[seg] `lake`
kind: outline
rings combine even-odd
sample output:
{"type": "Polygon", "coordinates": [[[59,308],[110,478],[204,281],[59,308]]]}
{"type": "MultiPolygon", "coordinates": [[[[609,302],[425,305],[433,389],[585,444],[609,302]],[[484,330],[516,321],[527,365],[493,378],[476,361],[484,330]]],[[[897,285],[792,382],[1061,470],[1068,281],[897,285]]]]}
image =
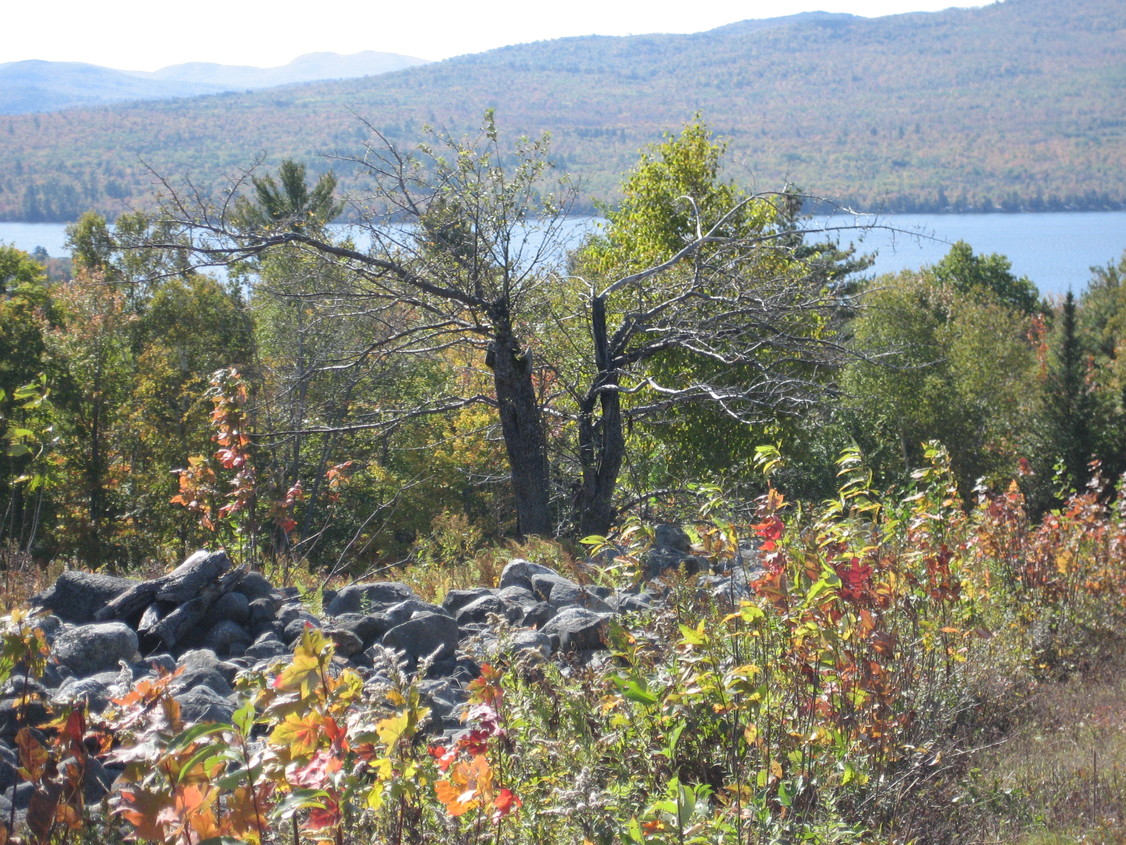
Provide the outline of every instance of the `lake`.
{"type": "MultiPolygon", "coordinates": [[[[1000,253],[1008,258],[1016,275],[1029,277],[1044,294],[1065,294],[1069,288],[1080,294],[1090,279],[1090,268],[1117,262],[1126,249],[1126,212],[1072,212],[1058,213],[944,215],[890,215],[883,217],[862,216],[858,221],[879,227],[866,232],[858,245],[862,252],[876,252],[873,273],[890,273],[936,263],[948,252],[952,243],[965,239],[977,254],[1000,253]]],[[[840,216],[826,219],[836,223],[840,216]]],[[[847,243],[851,236],[840,238],[847,243]]]]}
{"type": "MultiPolygon", "coordinates": [[[[1070,213],[862,216],[854,221],[844,217],[814,218],[811,225],[844,226],[855,223],[874,227],[864,231],[841,233],[841,242],[858,241],[860,251],[877,254],[872,273],[896,272],[938,262],[948,251],[952,243],[965,239],[978,254],[1000,253],[1010,259],[1015,274],[1029,277],[1044,294],[1063,294],[1070,288],[1079,294],[1090,279],[1090,267],[1116,262],[1126,249],[1126,212],[1074,212],[1070,213]]],[[[29,252],[41,245],[53,257],[66,255],[64,224],[0,223],[0,244],[10,244],[29,252]]],[[[578,235],[590,226],[590,218],[576,222],[575,231],[578,235]]]]}

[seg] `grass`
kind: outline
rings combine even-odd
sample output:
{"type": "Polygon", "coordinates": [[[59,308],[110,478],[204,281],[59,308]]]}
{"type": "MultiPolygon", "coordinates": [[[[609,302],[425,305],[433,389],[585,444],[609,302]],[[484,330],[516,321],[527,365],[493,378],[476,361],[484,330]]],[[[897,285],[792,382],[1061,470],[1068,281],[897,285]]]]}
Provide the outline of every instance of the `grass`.
{"type": "Polygon", "coordinates": [[[1062,681],[1043,682],[1031,695],[1015,724],[999,744],[976,755],[965,787],[973,798],[964,815],[980,824],[982,843],[1018,843],[1022,845],[1054,845],[1058,843],[1091,843],[1097,845],[1126,842],[1126,639],[1108,641],[1098,663],[1062,681]]]}

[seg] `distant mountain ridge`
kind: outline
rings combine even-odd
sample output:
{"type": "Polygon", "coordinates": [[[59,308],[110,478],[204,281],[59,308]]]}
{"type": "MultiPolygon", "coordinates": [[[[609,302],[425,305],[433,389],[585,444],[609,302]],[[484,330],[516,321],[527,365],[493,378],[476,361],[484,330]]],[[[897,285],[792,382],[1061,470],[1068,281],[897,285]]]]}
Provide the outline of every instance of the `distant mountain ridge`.
{"type": "Polygon", "coordinates": [[[421,139],[423,125],[438,126],[457,136],[478,132],[485,109],[493,109],[506,136],[551,132],[553,159],[582,183],[585,199],[609,200],[642,149],[699,114],[727,144],[728,175],[755,189],[774,190],[787,184],[867,210],[921,211],[1097,209],[1126,207],[1126,4],[1119,0],[1008,0],[990,6],[874,18],[818,13],[739,23],[698,34],[568,38],[513,46],[414,67],[372,78],[309,83],[264,90],[0,119],[0,218],[67,221],[89,207],[108,213],[151,205],[162,178],[216,192],[260,157],[268,168],[289,157],[308,163],[312,176],[333,167],[347,190],[360,184],[346,157],[360,154],[373,126],[393,142],[409,147],[421,139]]]}
{"type": "Polygon", "coordinates": [[[427,60],[391,53],[367,51],[349,55],[324,52],[307,54],[284,66],[267,68],[206,63],[188,63],[169,66],[154,72],[125,71],[82,63],[31,60],[0,64],[0,114],[24,114],[136,101],[188,97],[231,91],[251,90],[313,81],[371,76],[424,64],[427,60]]]}

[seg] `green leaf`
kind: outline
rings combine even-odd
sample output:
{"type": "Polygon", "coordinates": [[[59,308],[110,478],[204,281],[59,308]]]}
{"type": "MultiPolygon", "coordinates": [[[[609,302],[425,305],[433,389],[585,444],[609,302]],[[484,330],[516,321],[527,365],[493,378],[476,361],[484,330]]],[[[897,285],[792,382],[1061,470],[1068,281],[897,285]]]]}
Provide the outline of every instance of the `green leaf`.
{"type": "Polygon", "coordinates": [[[611,676],[611,680],[618,688],[626,699],[648,706],[656,705],[659,701],[658,697],[643,687],[636,679],[616,675],[611,676]]]}
{"type": "Polygon", "coordinates": [[[626,834],[631,842],[638,843],[644,843],[644,835],[639,821],[637,817],[632,817],[627,824],[626,830],[626,834]]]}
{"type": "Polygon", "coordinates": [[[252,701],[248,698],[232,715],[232,722],[242,736],[248,737],[256,719],[256,711],[252,701]]]}
{"type": "Polygon", "coordinates": [[[830,583],[827,579],[822,578],[811,585],[806,595],[806,602],[811,603],[824,593],[832,590],[834,585],[830,583]]]}
{"type": "Polygon", "coordinates": [[[212,765],[225,759],[223,752],[214,745],[204,745],[191,755],[182,765],[177,774],[176,780],[177,784],[182,781],[196,765],[202,763],[205,770],[210,769],[212,765]]]}
{"type": "Polygon", "coordinates": [[[675,754],[675,750],[681,735],[685,729],[687,723],[681,722],[674,727],[669,733],[666,749],[666,753],[671,760],[675,754]]]}
{"type": "Polygon", "coordinates": [[[780,804],[785,807],[790,807],[792,800],[784,782],[780,782],[778,785],[778,799],[780,804]]]}
{"type": "Polygon", "coordinates": [[[230,726],[222,723],[215,723],[205,722],[193,726],[182,732],[171,740],[166,747],[166,753],[171,753],[186,747],[201,738],[228,730],[230,726]]]}
{"type": "Polygon", "coordinates": [[[287,820],[300,810],[312,808],[324,808],[328,793],[322,789],[295,789],[281,802],[272,811],[274,815],[283,820],[287,820]]]}
{"type": "Polygon", "coordinates": [[[704,632],[704,622],[702,621],[695,629],[680,623],[679,628],[684,642],[690,645],[701,646],[706,644],[707,638],[704,632]]]}

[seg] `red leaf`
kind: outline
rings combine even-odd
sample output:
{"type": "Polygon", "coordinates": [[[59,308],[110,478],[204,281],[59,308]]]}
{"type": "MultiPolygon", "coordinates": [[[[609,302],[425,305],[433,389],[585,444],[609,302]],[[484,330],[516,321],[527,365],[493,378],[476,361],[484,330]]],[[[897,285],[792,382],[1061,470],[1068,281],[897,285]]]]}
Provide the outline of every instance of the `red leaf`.
{"type": "Polygon", "coordinates": [[[502,788],[498,793],[494,801],[495,810],[494,819],[497,820],[522,806],[522,800],[508,788],[502,788]]]}

